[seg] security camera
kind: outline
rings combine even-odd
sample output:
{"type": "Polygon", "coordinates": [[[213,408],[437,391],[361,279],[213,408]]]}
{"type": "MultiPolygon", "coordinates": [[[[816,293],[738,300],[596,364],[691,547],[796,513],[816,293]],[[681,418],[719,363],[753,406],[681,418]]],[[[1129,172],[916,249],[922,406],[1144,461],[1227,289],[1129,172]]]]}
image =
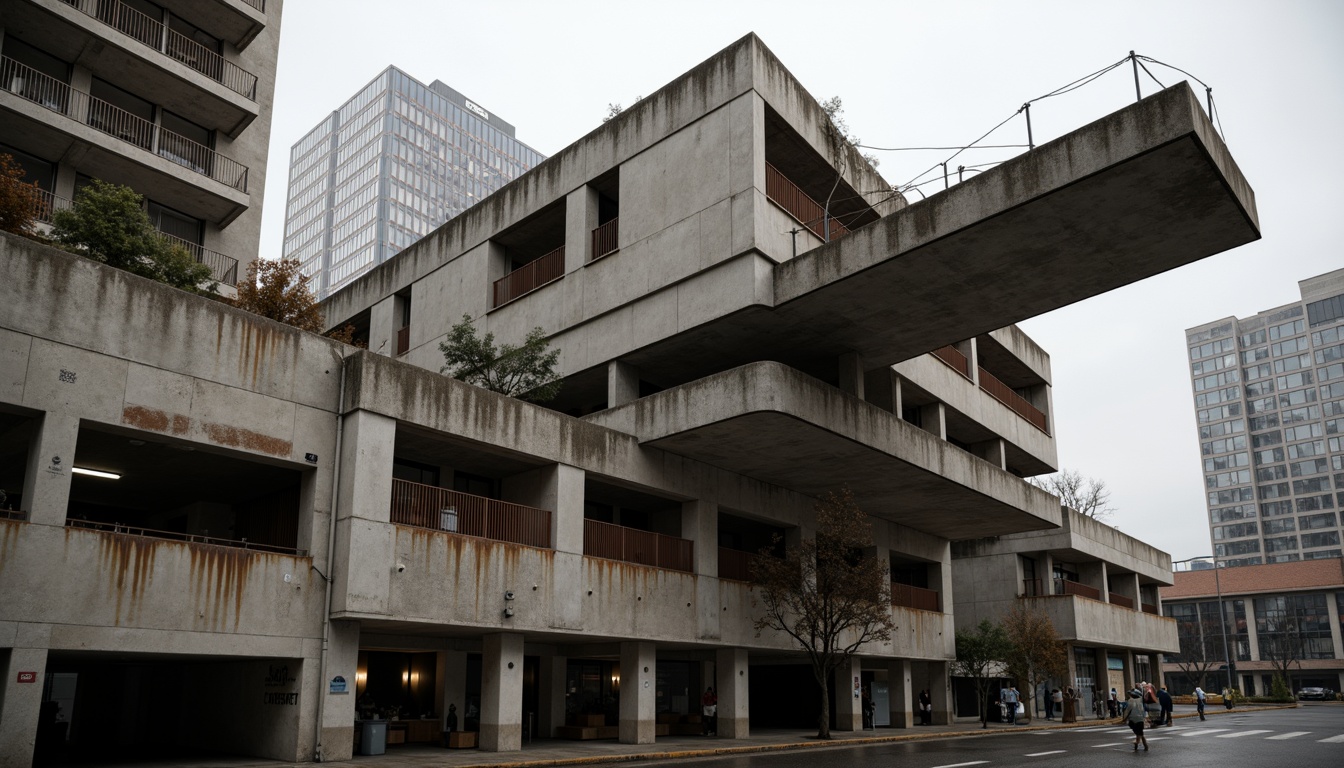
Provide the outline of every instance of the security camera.
{"type": "Polygon", "coordinates": [[[402,573],[406,570],[406,566],[402,563],[398,562],[396,565],[396,573],[402,573]]]}
{"type": "Polygon", "coordinates": [[[504,598],[506,601],[510,600],[514,600],[515,596],[513,591],[509,590],[504,593],[504,598]]]}

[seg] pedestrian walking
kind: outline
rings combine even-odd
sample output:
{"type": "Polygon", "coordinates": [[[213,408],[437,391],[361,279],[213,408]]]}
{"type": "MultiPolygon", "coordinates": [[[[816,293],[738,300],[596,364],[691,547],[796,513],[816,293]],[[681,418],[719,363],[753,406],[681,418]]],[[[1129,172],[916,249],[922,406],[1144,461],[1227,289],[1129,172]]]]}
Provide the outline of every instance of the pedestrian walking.
{"type": "Polygon", "coordinates": [[[1234,705],[1233,696],[1234,698],[1234,693],[1232,689],[1224,688],[1222,693],[1224,706],[1227,710],[1231,710],[1234,705]]]}
{"type": "Polygon", "coordinates": [[[1109,692],[1107,703],[1109,717],[1115,718],[1119,716],[1120,712],[1120,701],[1119,694],[1116,688],[1112,687],[1109,692]]]}
{"type": "Polygon", "coordinates": [[[1194,694],[1196,702],[1198,714],[1201,721],[1206,720],[1205,713],[1205,708],[1207,700],[1207,695],[1200,687],[1196,687],[1194,694]]]}
{"type": "Polygon", "coordinates": [[[1019,694],[1016,688],[1011,686],[1003,690],[1001,700],[1006,707],[1008,720],[1009,724],[1015,725],[1019,698],[1019,694]]]}
{"type": "Polygon", "coordinates": [[[716,735],[717,705],[717,696],[712,686],[707,688],[705,692],[702,696],[702,711],[703,723],[702,734],[706,736],[716,735]]]}
{"type": "Polygon", "coordinates": [[[1052,721],[1054,712],[1059,711],[1062,717],[1062,709],[1063,695],[1060,689],[1056,688],[1051,691],[1049,707],[1047,711],[1047,719],[1052,721]]]}
{"type": "Polygon", "coordinates": [[[1174,702],[1166,686],[1162,686],[1157,696],[1160,707],[1160,718],[1157,724],[1169,727],[1173,725],[1173,716],[1174,702]]]}
{"type": "Polygon", "coordinates": [[[1133,751],[1137,752],[1141,743],[1145,752],[1150,750],[1144,733],[1145,723],[1147,717],[1141,692],[1137,688],[1130,692],[1130,697],[1126,703],[1126,721],[1135,735],[1133,751]]]}
{"type": "Polygon", "coordinates": [[[919,709],[919,725],[932,726],[932,714],[931,695],[929,689],[921,689],[918,699],[919,709]]]}

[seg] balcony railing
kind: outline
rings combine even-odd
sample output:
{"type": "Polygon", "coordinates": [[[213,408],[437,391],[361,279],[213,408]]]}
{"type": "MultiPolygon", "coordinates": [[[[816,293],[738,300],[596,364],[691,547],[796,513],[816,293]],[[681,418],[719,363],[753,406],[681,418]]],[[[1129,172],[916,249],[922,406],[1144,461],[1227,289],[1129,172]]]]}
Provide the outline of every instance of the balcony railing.
{"type": "Polygon", "coordinates": [[[891,605],[941,613],[941,599],[939,591],[898,583],[891,583],[891,605]]]}
{"type": "Polygon", "coordinates": [[[724,547],[720,547],[718,551],[718,578],[742,581],[751,581],[751,563],[760,556],[759,554],[724,547]]]}
{"type": "Polygon", "coordinates": [[[1101,600],[1101,593],[1099,589],[1084,584],[1069,580],[1060,578],[1054,578],[1054,595],[1075,595],[1085,597],[1096,600],[1101,600]]]}
{"type": "Polygon", "coordinates": [[[73,89],[69,85],[7,57],[0,57],[0,87],[53,111],[152,153],[242,192],[247,192],[248,168],[234,160],[219,154],[204,146],[86,93],[73,89]]]}
{"type": "Polygon", "coordinates": [[[308,551],[302,549],[250,542],[246,538],[238,539],[230,539],[179,532],[165,531],[119,523],[104,523],[75,519],[69,519],[65,522],[68,527],[94,530],[117,534],[213,545],[272,553],[306,556],[308,551]]]}
{"type": "Polygon", "coordinates": [[[979,385],[981,389],[1011,409],[1038,429],[1048,434],[1047,423],[1045,414],[1003,382],[982,367],[979,367],[979,385]]]}
{"type": "Polygon", "coordinates": [[[397,479],[392,479],[391,522],[399,524],[541,548],[551,548],[551,511],[544,510],[397,479]]]}
{"type": "Polygon", "coordinates": [[[693,542],[685,539],[616,525],[589,519],[584,520],[584,554],[588,556],[609,559],[691,573],[693,569],[693,542]]]}
{"type": "Polygon", "coordinates": [[[1111,604],[1121,606],[1133,610],[1135,607],[1135,603],[1133,599],[1119,594],[1113,593],[1108,593],[1108,600],[1111,604]]]}
{"type": "Polygon", "coordinates": [[[563,276],[565,264],[565,250],[563,246],[526,264],[493,283],[493,307],[499,307],[563,276]]]}
{"type": "Polygon", "coordinates": [[[949,345],[937,349],[932,352],[934,356],[965,377],[969,379],[971,378],[969,359],[962,353],[954,347],[949,345]]]}
{"type": "MultiPolygon", "coordinates": [[[[197,262],[207,265],[210,269],[213,279],[223,284],[237,285],[238,261],[233,258],[190,241],[166,233],[160,232],[160,237],[187,250],[197,262]]],[[[35,193],[33,216],[35,221],[49,225],[53,223],[53,215],[55,211],[68,209],[73,205],[69,199],[38,189],[35,193]]]]}
{"type": "MultiPolygon", "coordinates": [[[[255,101],[257,76],[226,60],[220,54],[166,26],[160,21],[142,13],[116,0],[63,0],[64,3],[116,29],[146,46],[166,55],[251,100],[255,101]]],[[[245,1],[263,11],[253,0],[245,1]]]]}
{"type": "MultiPolygon", "coordinates": [[[[772,165],[766,162],[766,196],[824,241],[827,237],[827,220],[826,209],[780,172],[772,165]]],[[[849,233],[849,229],[832,216],[829,220],[829,236],[832,240],[849,233]]]]}
{"type": "Polygon", "coordinates": [[[265,0],[242,0],[247,4],[264,13],[265,11],[265,0]]]}
{"type": "Polygon", "coordinates": [[[618,218],[609,221],[599,226],[592,231],[592,259],[596,259],[618,250],[618,218]]]}
{"type": "Polygon", "coordinates": [[[1039,597],[1047,595],[1043,590],[1042,579],[1025,579],[1024,584],[1023,597],[1039,597]]]}
{"type": "Polygon", "coordinates": [[[409,350],[410,326],[408,325],[398,329],[396,336],[396,346],[395,355],[400,356],[404,354],[409,350]]]}
{"type": "Polygon", "coordinates": [[[1147,613],[1153,615],[1160,615],[1157,605],[1146,603],[1142,603],[1141,606],[1142,612],[1147,613]]]}

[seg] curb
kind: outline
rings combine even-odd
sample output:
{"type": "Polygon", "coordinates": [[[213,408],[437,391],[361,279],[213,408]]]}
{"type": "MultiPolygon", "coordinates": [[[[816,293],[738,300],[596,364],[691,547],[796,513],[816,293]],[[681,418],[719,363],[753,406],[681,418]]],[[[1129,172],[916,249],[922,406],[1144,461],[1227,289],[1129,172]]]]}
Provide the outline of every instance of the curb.
{"type": "MultiPolygon", "coordinates": [[[[764,745],[752,745],[614,755],[596,755],[511,762],[477,763],[456,766],[453,768],[547,768],[561,766],[625,763],[648,760],[671,760],[799,750],[857,746],[952,738],[974,737],[1047,730],[1063,730],[1085,727],[1095,727],[1099,724],[1116,724],[1108,718],[1067,724],[1053,724],[1031,725],[1006,729],[982,729],[916,733],[887,736],[877,736],[836,740],[816,740],[764,745]]],[[[1297,704],[1250,706],[1230,710],[1206,711],[1206,716],[1296,708],[1297,704]]],[[[1185,719],[1198,717],[1198,713],[1182,713],[1172,719],[1185,719]]]]}

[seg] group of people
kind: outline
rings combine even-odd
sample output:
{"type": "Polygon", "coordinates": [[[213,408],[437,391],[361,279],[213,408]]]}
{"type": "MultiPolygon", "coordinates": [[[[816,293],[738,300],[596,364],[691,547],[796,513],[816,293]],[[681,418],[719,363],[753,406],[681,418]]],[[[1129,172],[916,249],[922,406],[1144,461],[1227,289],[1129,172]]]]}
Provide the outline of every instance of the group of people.
{"type": "Polygon", "coordinates": [[[1046,712],[1046,720],[1053,720],[1056,713],[1060,714],[1061,721],[1066,723],[1077,722],[1078,716],[1078,704],[1082,698],[1081,693],[1070,685],[1063,689],[1055,688],[1050,690],[1046,712]]]}
{"type": "MultiPolygon", "coordinates": [[[[1158,688],[1145,681],[1129,691],[1124,706],[1124,719],[1135,735],[1133,750],[1137,752],[1141,745],[1145,751],[1150,751],[1145,732],[1145,727],[1172,727],[1173,700],[1165,686],[1158,688]]],[[[1196,698],[1202,720],[1203,714],[1204,697],[1202,690],[1196,689],[1196,698]]],[[[1112,700],[1116,700],[1116,690],[1112,689],[1112,700]]]]}

